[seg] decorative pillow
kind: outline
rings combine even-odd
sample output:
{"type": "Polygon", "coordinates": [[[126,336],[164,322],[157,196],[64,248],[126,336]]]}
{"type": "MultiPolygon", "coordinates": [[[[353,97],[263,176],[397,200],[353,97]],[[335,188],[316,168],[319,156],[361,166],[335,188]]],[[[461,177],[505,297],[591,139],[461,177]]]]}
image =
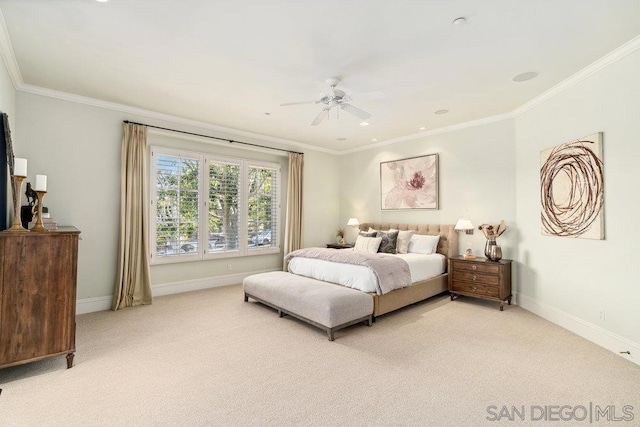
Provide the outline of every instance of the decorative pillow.
{"type": "Polygon", "coordinates": [[[359,236],[368,237],[376,237],[376,232],[367,232],[361,231],[360,233],[359,231],[359,236]]]}
{"type": "Polygon", "coordinates": [[[374,232],[372,233],[375,233],[379,230],[374,229],[371,227],[369,227],[368,232],[370,233],[374,232]]]}
{"type": "Polygon", "coordinates": [[[396,248],[399,231],[390,231],[386,232],[378,231],[376,237],[381,238],[381,242],[379,247],[378,252],[384,253],[397,254],[396,248]]]}
{"type": "Polygon", "coordinates": [[[377,253],[382,239],[378,237],[370,237],[358,236],[354,247],[354,251],[357,251],[371,253],[377,253]]]}
{"type": "Polygon", "coordinates": [[[408,253],[432,254],[436,252],[437,246],[440,236],[438,235],[421,235],[415,234],[411,237],[408,248],[408,253]]]}
{"type": "MultiPolygon", "coordinates": [[[[408,246],[412,236],[416,232],[413,230],[406,231],[399,231],[396,248],[397,254],[406,254],[408,251],[408,246]]],[[[398,230],[391,229],[388,231],[396,231],[398,230]]]]}

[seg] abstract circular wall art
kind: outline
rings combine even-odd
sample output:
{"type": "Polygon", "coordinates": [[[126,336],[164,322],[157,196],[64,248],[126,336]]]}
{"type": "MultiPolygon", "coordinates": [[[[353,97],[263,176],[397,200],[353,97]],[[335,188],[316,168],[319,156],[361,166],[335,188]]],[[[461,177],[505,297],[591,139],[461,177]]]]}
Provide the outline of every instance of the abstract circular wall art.
{"type": "Polygon", "coordinates": [[[542,151],[541,156],[540,183],[542,235],[604,240],[604,224],[603,209],[604,205],[603,190],[602,132],[589,136],[542,151]]]}

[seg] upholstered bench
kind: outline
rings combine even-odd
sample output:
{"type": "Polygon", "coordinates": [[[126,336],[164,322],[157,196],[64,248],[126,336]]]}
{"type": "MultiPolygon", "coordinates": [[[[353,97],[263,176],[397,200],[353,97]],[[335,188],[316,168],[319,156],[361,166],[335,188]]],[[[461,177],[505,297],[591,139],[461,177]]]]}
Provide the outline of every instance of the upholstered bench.
{"type": "Polygon", "coordinates": [[[246,303],[250,298],[276,309],[281,318],[287,314],[327,331],[329,340],[333,341],[335,331],[360,322],[365,322],[371,327],[373,308],[373,299],[371,295],[357,290],[285,272],[267,272],[246,277],[243,281],[244,299],[246,303]]]}

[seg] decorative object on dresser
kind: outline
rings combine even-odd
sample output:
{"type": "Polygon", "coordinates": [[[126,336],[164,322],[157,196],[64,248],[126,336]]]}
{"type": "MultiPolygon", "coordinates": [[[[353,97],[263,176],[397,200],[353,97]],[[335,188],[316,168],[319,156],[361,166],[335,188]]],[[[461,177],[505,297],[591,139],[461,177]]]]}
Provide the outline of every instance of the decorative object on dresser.
{"type": "Polygon", "coordinates": [[[480,258],[473,260],[466,259],[461,256],[449,258],[449,268],[448,285],[451,301],[459,295],[468,296],[497,301],[500,303],[500,310],[502,311],[504,307],[504,300],[511,306],[511,260],[506,260],[492,261],[484,258],[480,258]]]}
{"type": "Polygon", "coordinates": [[[345,232],[343,228],[339,228],[336,235],[337,239],[337,244],[340,245],[344,244],[344,236],[345,232]]]}
{"type": "MultiPolygon", "coordinates": [[[[454,227],[456,231],[464,231],[468,235],[472,235],[475,227],[473,225],[470,220],[465,218],[460,218],[454,227]]],[[[471,239],[468,239],[469,243],[463,255],[464,259],[475,259],[475,255],[473,253],[471,245],[471,239]]]]}
{"type": "Polygon", "coordinates": [[[478,228],[482,231],[485,236],[487,240],[484,251],[486,258],[494,261],[498,261],[502,258],[502,254],[501,249],[499,246],[495,249],[491,248],[498,245],[496,239],[504,233],[508,229],[504,224],[504,220],[501,220],[499,224],[495,226],[490,224],[481,224],[478,228]],[[494,255],[492,258],[492,252],[494,255]]]}
{"type": "Polygon", "coordinates": [[[27,232],[28,230],[23,227],[21,221],[21,197],[20,193],[23,182],[27,175],[27,160],[22,158],[12,158],[13,163],[12,167],[13,171],[12,177],[15,185],[14,192],[14,218],[12,227],[4,231],[13,232],[27,232]]]}
{"type": "Polygon", "coordinates": [[[31,231],[38,232],[45,232],[49,230],[43,225],[43,199],[47,189],[47,175],[36,175],[36,182],[35,191],[37,195],[37,205],[36,220],[35,224],[31,229],[31,231]]]}
{"type": "Polygon", "coordinates": [[[76,286],[79,231],[72,227],[61,227],[58,231],[43,233],[0,233],[0,368],[21,364],[57,356],[66,355],[68,368],[72,367],[75,350],[75,330],[76,286]]]}
{"type": "Polygon", "coordinates": [[[541,152],[541,168],[540,170],[542,235],[568,237],[604,240],[604,220],[603,215],[604,195],[602,148],[602,131],[571,142],[559,145],[541,152]]]}
{"type": "Polygon", "coordinates": [[[416,209],[438,209],[438,154],[429,155],[380,163],[381,206],[381,210],[416,209]]]}

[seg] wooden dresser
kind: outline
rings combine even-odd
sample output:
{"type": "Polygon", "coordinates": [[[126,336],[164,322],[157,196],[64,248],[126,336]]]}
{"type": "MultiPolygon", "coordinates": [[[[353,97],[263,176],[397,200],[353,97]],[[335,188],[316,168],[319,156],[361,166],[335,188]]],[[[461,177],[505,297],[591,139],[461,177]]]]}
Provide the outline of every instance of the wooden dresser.
{"type": "Polygon", "coordinates": [[[505,300],[510,306],[512,297],[511,290],[511,260],[501,260],[497,262],[485,259],[486,258],[465,259],[461,256],[449,258],[448,281],[448,287],[452,301],[458,295],[462,295],[498,301],[500,302],[500,310],[503,310],[505,300]]]}
{"type": "Polygon", "coordinates": [[[75,329],[76,285],[79,230],[72,227],[61,227],[56,231],[39,233],[33,232],[18,233],[4,232],[0,234],[0,368],[26,363],[50,357],[66,355],[68,368],[72,367],[75,348],[75,329]]]}

